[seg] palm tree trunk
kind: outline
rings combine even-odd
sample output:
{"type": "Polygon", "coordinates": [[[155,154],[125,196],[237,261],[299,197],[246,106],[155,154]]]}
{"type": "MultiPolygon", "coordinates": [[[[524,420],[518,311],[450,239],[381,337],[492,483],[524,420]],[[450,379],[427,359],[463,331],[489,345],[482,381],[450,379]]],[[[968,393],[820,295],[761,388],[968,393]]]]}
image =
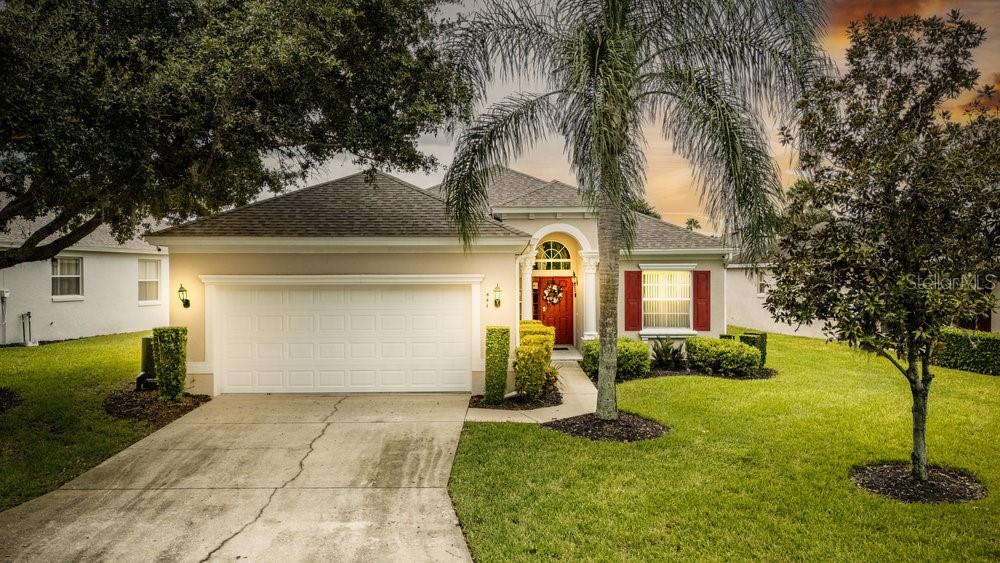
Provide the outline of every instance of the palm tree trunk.
{"type": "Polygon", "coordinates": [[[608,196],[602,193],[599,204],[598,235],[600,259],[598,271],[600,282],[600,303],[599,326],[600,350],[598,381],[597,388],[598,392],[596,417],[603,420],[617,420],[618,414],[615,382],[617,367],[618,303],[619,281],[619,258],[622,241],[622,233],[621,210],[610,201],[608,196]]]}

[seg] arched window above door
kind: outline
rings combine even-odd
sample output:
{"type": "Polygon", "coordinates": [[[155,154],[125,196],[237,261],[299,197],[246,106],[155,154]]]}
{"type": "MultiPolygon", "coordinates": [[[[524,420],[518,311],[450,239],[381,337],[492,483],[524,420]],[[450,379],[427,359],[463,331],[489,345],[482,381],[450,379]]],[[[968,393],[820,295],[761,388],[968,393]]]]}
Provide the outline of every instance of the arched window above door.
{"type": "Polygon", "coordinates": [[[554,241],[545,241],[540,244],[537,251],[534,267],[535,270],[549,271],[568,270],[572,270],[570,254],[567,248],[561,243],[554,241]]]}

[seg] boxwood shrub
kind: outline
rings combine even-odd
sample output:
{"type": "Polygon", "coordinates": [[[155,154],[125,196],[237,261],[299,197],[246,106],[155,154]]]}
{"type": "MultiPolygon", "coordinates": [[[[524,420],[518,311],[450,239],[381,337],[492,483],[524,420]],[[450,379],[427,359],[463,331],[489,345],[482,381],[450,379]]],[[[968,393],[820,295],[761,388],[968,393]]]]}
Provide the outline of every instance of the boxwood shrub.
{"type": "Polygon", "coordinates": [[[506,390],[510,345],[510,327],[504,326],[487,326],[486,333],[485,393],[483,398],[487,404],[498,404],[502,403],[506,390]]]}
{"type": "Polygon", "coordinates": [[[733,340],[704,337],[690,337],[685,340],[686,351],[689,368],[693,371],[737,377],[750,377],[759,370],[761,358],[760,351],[755,347],[733,340]]]}
{"type": "Polygon", "coordinates": [[[157,380],[160,398],[166,401],[178,401],[183,397],[186,375],[186,349],[187,327],[160,327],[153,329],[153,362],[157,380]]]}
{"type": "MultiPolygon", "coordinates": [[[[643,341],[623,337],[619,337],[617,341],[617,360],[616,381],[623,381],[648,376],[651,370],[651,354],[649,345],[643,341]]],[[[582,359],[582,369],[592,378],[597,376],[599,369],[599,357],[600,351],[599,340],[594,339],[583,342],[582,359]]]]}
{"type": "Polygon", "coordinates": [[[1000,334],[987,332],[948,328],[942,332],[940,343],[936,351],[934,363],[940,366],[993,375],[1000,375],[1000,334]]]}
{"type": "Polygon", "coordinates": [[[767,348],[767,333],[744,333],[739,336],[739,340],[745,344],[756,347],[760,352],[761,356],[760,363],[760,367],[763,368],[766,362],[767,348]]]}
{"type": "Polygon", "coordinates": [[[540,398],[544,393],[546,386],[546,369],[550,363],[552,346],[550,343],[552,339],[544,335],[522,336],[521,341],[515,352],[514,368],[515,380],[515,390],[520,394],[532,399],[540,398]]]}

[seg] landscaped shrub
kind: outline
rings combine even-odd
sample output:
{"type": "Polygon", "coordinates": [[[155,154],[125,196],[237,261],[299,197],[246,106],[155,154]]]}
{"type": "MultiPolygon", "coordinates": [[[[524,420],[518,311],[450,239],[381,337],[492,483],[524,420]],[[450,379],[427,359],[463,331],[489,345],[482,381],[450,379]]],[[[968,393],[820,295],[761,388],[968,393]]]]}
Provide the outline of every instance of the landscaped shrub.
{"type": "Polygon", "coordinates": [[[766,363],[767,347],[767,333],[743,333],[739,338],[742,343],[753,346],[759,350],[761,355],[760,366],[762,369],[766,363]]]}
{"type": "Polygon", "coordinates": [[[734,340],[736,339],[735,335],[727,334],[721,334],[719,338],[721,339],[728,340],[734,340]]]}
{"type": "Polygon", "coordinates": [[[187,327],[161,327],[153,329],[153,361],[161,400],[179,401],[183,395],[186,376],[186,349],[187,327]]]}
{"type": "Polygon", "coordinates": [[[539,320],[530,319],[528,320],[521,320],[520,322],[520,326],[533,325],[543,325],[543,323],[539,320]]]}
{"type": "Polygon", "coordinates": [[[652,341],[653,366],[661,369],[679,371],[686,369],[686,362],[681,346],[674,345],[673,341],[669,339],[657,339],[652,341]]]}
{"type": "Polygon", "coordinates": [[[484,401],[489,404],[498,404],[502,403],[506,390],[510,343],[510,327],[504,326],[487,326],[486,331],[486,352],[484,401]]]}
{"type": "MultiPolygon", "coordinates": [[[[651,369],[651,355],[649,346],[645,342],[624,337],[619,337],[617,341],[617,360],[616,381],[623,381],[647,376],[651,369]]],[[[582,353],[583,355],[582,368],[590,377],[596,377],[599,369],[599,340],[584,341],[582,353]]]]}
{"type": "Polygon", "coordinates": [[[687,358],[689,369],[710,374],[717,374],[735,377],[748,377],[757,373],[760,367],[760,351],[754,347],[734,340],[718,339],[706,337],[690,337],[685,340],[687,358]]]}
{"type": "Polygon", "coordinates": [[[515,377],[515,390],[520,394],[530,399],[540,398],[545,392],[545,370],[550,364],[551,350],[548,346],[549,337],[540,335],[522,336],[520,344],[515,351],[514,369],[515,377]]]}
{"type": "Polygon", "coordinates": [[[939,345],[935,353],[934,363],[939,366],[964,370],[993,375],[1000,375],[1000,334],[978,331],[972,331],[957,329],[945,329],[942,333],[939,345]]]}
{"type": "Polygon", "coordinates": [[[550,365],[545,368],[544,375],[544,391],[547,392],[556,389],[559,373],[555,366],[550,365]]]}

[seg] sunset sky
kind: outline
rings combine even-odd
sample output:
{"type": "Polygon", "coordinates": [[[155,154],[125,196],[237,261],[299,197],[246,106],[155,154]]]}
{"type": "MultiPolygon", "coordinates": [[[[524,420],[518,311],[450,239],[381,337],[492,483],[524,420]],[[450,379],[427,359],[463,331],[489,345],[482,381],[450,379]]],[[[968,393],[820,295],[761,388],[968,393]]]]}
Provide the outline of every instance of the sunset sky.
{"type": "MultiPolygon", "coordinates": [[[[1000,0],[878,0],[870,2],[859,0],[832,0],[829,14],[830,25],[823,44],[834,61],[842,65],[848,42],[846,28],[850,21],[862,18],[866,14],[897,16],[916,13],[923,16],[937,15],[944,16],[952,9],[959,9],[964,15],[986,28],[988,35],[983,46],[975,52],[975,65],[982,72],[981,83],[1000,83],[1000,0]]],[[[687,217],[699,217],[706,224],[690,168],[684,159],[673,154],[670,142],[657,135],[655,126],[651,126],[648,140],[647,198],[666,220],[682,224],[687,217]]],[[[576,185],[563,153],[561,140],[552,137],[512,164],[512,168],[546,179],[557,179],[576,185]]],[[[443,138],[426,138],[420,143],[423,150],[438,157],[444,166],[451,162],[454,140],[443,138]]],[[[309,183],[324,181],[357,171],[348,157],[331,163],[310,179],[309,183]]],[[[777,143],[776,131],[772,131],[774,156],[784,172],[784,182],[789,185],[794,179],[788,171],[794,167],[791,154],[777,143]]],[[[437,173],[428,175],[396,173],[400,177],[424,188],[438,183],[444,172],[443,166],[437,173]]],[[[501,84],[494,89],[498,97],[516,90],[537,91],[529,84],[501,84]]]]}

